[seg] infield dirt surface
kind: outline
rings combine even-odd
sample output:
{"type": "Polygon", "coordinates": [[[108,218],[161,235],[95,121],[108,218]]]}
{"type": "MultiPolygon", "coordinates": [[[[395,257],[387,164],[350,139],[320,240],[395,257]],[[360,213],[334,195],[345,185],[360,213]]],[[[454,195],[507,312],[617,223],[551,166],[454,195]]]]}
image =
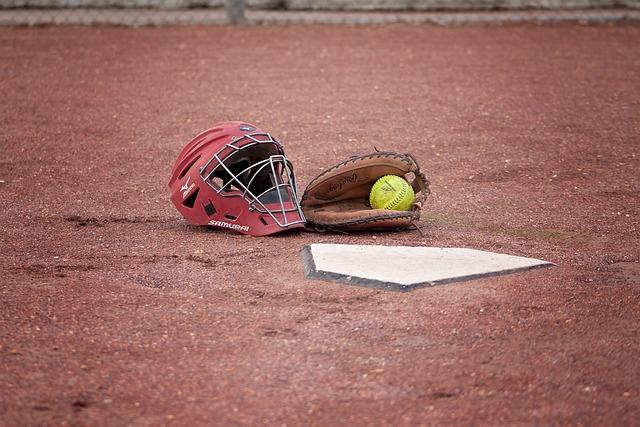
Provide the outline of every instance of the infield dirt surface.
{"type": "Polygon", "coordinates": [[[194,27],[147,29],[57,27],[0,29],[0,201],[0,425],[408,425],[432,424],[483,425],[633,425],[640,419],[640,79],[640,26],[475,26],[444,28],[425,26],[364,26],[194,27]],[[188,226],[169,202],[167,183],[175,157],[190,138],[217,122],[236,119],[253,122],[282,140],[302,188],[323,169],[348,157],[379,149],[413,153],[433,183],[421,223],[424,236],[415,231],[343,235],[300,232],[261,239],[188,226]],[[558,267],[426,289],[402,294],[305,279],[299,252],[305,243],[337,243],[466,247],[548,260],[558,267]]]}

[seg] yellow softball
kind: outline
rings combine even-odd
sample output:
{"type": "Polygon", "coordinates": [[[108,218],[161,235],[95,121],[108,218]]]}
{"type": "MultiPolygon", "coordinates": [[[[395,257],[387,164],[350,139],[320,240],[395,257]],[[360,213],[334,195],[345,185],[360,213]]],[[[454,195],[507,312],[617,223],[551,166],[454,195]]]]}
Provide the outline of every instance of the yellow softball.
{"type": "Polygon", "coordinates": [[[386,209],[402,211],[409,211],[415,199],[415,195],[413,189],[406,180],[398,176],[392,175],[385,175],[376,181],[371,190],[369,199],[372,209],[386,209]]]}

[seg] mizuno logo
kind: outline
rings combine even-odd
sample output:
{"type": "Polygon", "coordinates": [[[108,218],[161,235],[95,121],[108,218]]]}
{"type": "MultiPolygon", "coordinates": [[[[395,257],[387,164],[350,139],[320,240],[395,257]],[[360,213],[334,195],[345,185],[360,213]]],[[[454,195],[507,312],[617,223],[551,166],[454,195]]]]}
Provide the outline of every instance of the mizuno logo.
{"type": "Polygon", "coordinates": [[[195,185],[195,183],[193,183],[189,184],[190,180],[190,177],[188,177],[187,181],[181,187],[180,191],[182,192],[183,198],[184,199],[186,198],[189,193],[193,188],[195,185]]]}
{"type": "Polygon", "coordinates": [[[180,191],[182,192],[183,191],[187,190],[189,185],[190,177],[188,177],[187,181],[182,186],[180,191]]]}

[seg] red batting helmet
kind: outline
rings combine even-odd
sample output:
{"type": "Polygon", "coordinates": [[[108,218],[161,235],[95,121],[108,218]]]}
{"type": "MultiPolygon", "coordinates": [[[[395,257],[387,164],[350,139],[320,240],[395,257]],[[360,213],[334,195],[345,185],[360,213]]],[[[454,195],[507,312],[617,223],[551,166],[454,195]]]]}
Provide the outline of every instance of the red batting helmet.
{"type": "Polygon", "coordinates": [[[246,122],[223,122],[195,136],[182,150],[173,168],[169,184],[172,202],[189,223],[228,229],[255,236],[263,236],[289,229],[304,227],[305,220],[298,200],[292,163],[284,156],[283,146],[269,134],[246,122]]]}

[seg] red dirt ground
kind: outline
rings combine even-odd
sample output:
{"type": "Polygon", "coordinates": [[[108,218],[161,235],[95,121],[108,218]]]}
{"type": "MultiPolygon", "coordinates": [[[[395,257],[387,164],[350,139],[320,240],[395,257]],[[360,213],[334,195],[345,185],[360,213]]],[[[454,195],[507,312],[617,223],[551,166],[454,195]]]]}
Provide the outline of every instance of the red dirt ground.
{"type": "Polygon", "coordinates": [[[0,259],[0,425],[418,425],[422,424],[525,425],[633,425],[640,418],[640,63],[638,26],[475,26],[450,28],[394,25],[376,26],[191,27],[154,29],[76,28],[0,29],[1,212],[0,259]],[[302,233],[260,239],[187,226],[169,202],[166,184],[174,158],[189,138],[218,121],[244,119],[270,131],[284,143],[303,187],[322,169],[351,155],[382,149],[412,152],[431,177],[433,192],[422,220],[424,238],[416,232],[345,235],[302,233]],[[306,279],[297,252],[313,242],[470,247],[550,260],[558,267],[399,294],[306,279]]]}

